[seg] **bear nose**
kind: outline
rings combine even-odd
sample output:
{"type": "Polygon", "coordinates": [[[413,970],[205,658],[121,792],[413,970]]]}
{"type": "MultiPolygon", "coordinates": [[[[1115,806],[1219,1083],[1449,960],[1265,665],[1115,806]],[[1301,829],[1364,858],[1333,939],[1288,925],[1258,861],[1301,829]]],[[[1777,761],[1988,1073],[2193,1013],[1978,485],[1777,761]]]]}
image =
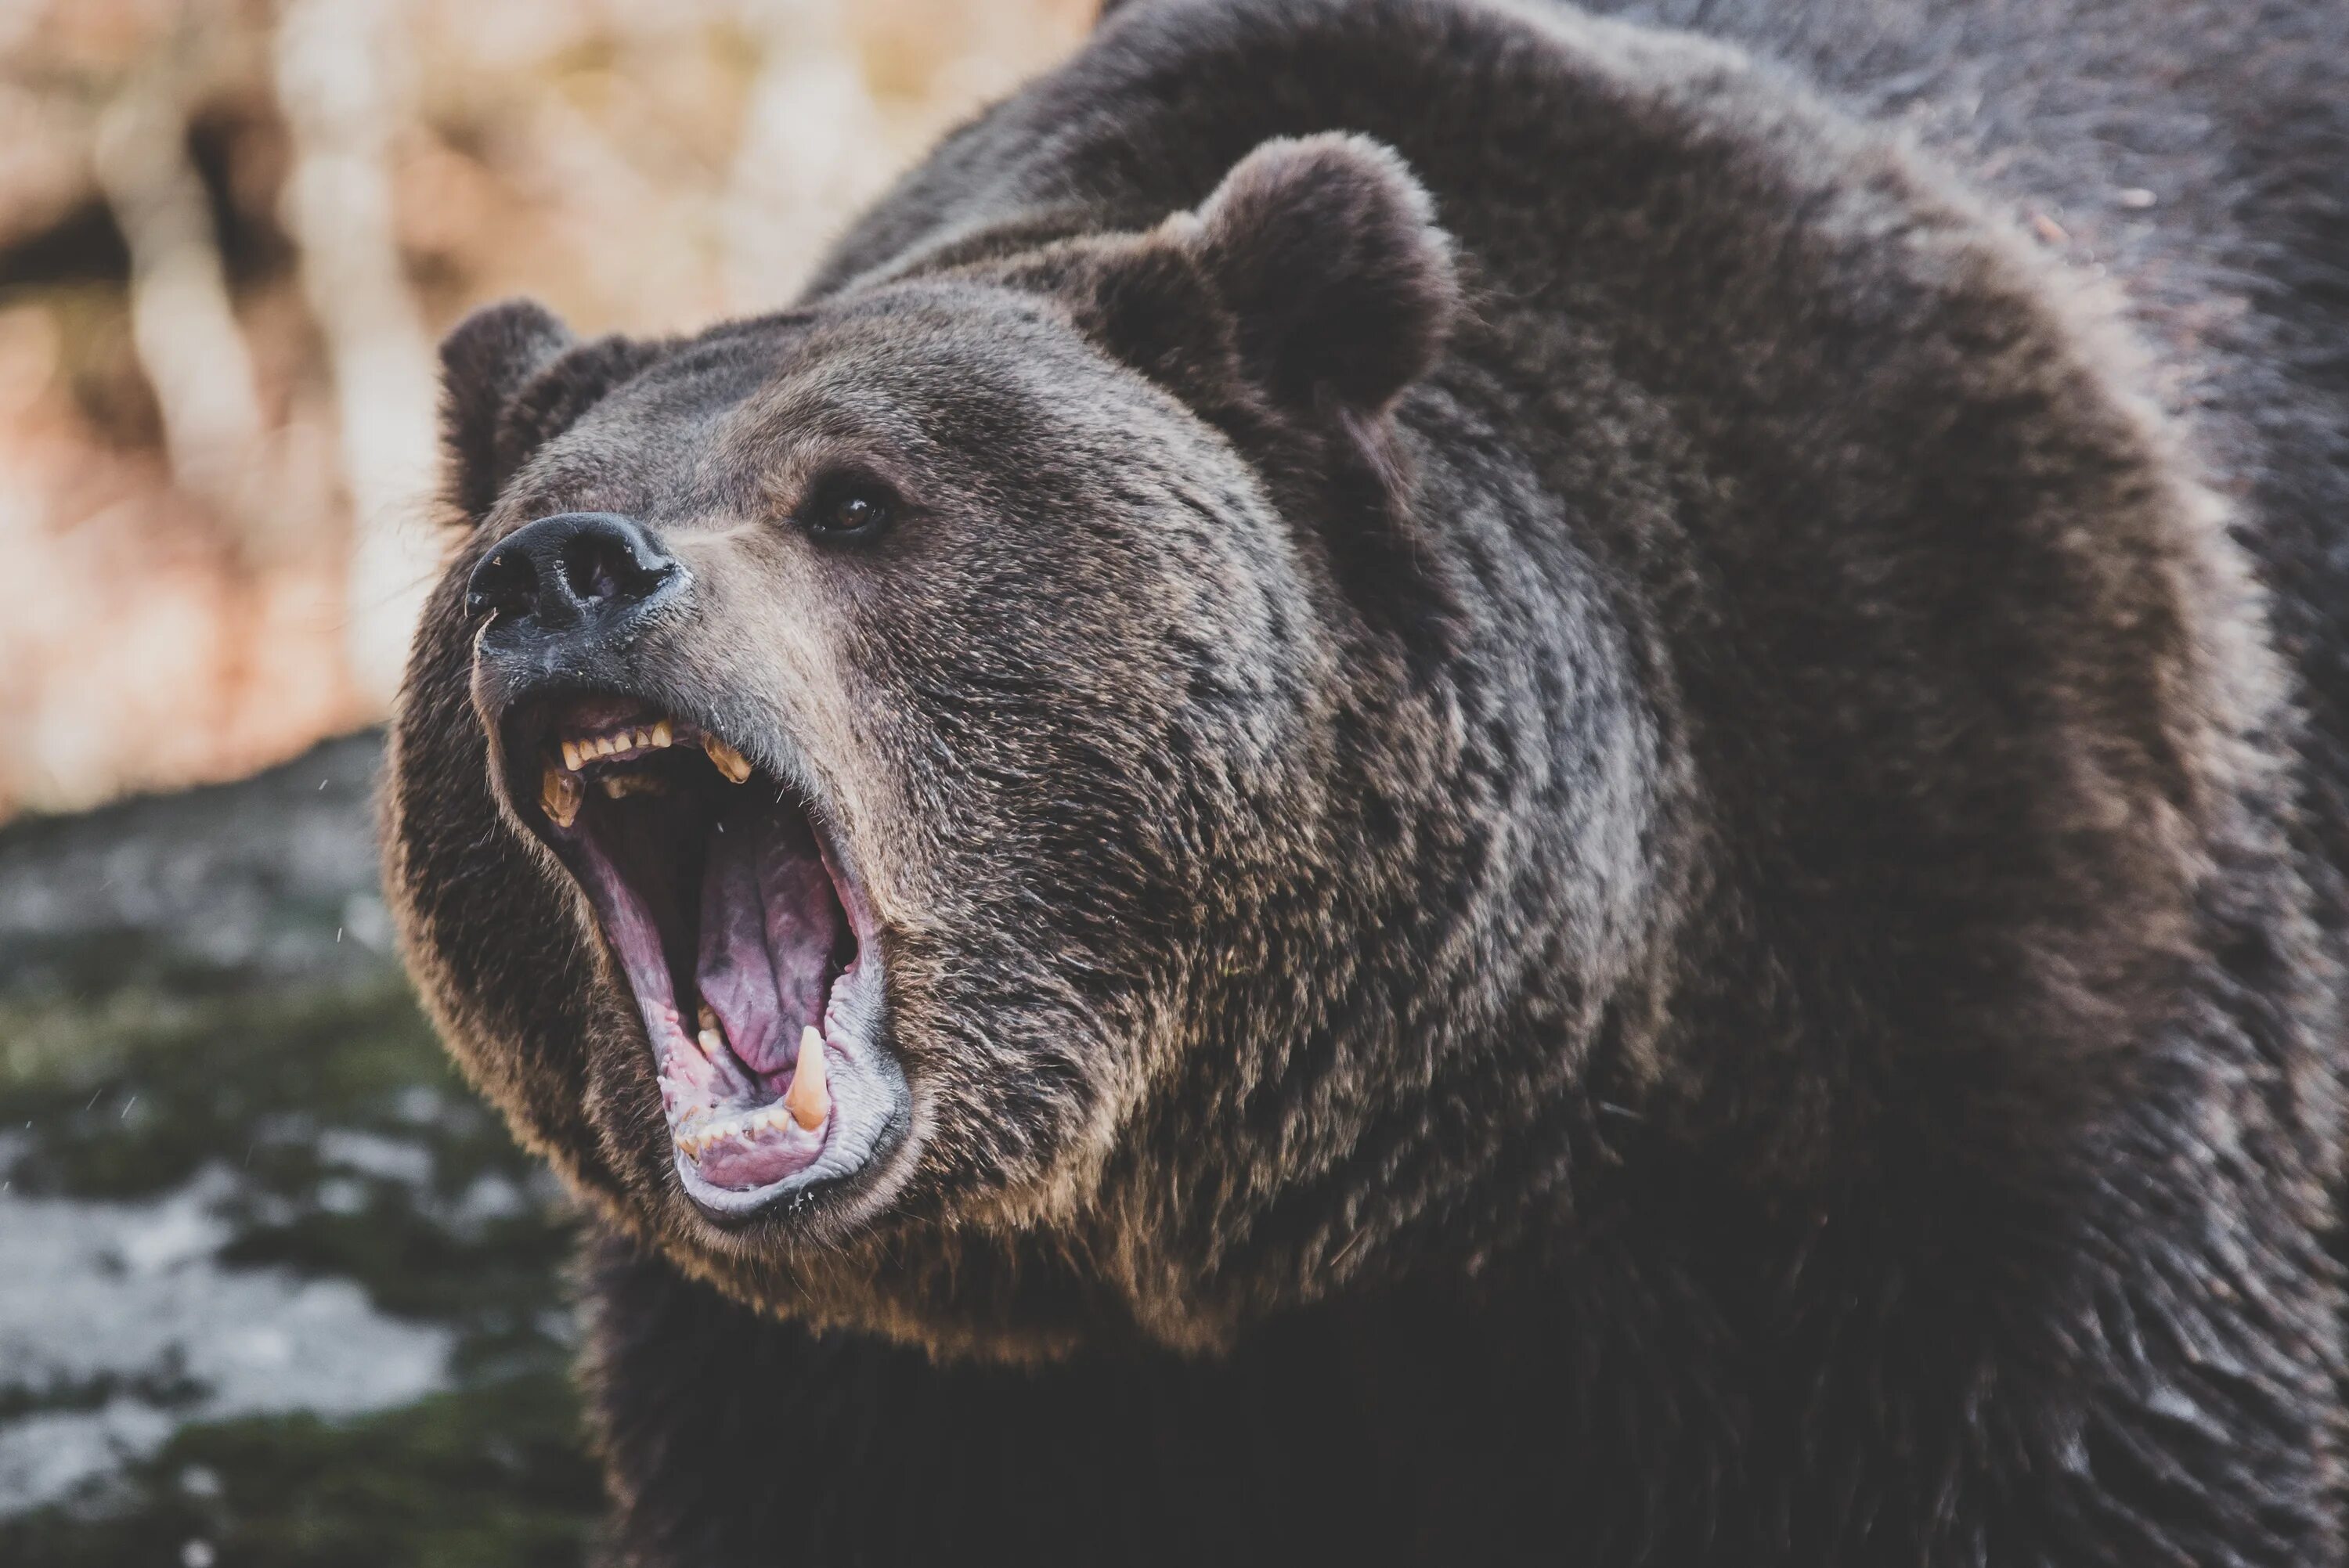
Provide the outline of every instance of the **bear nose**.
{"type": "Polygon", "coordinates": [[[545,634],[608,624],[656,599],[684,576],[684,569],[648,529],[616,513],[565,513],[534,521],[504,538],[475,568],[469,582],[467,607],[471,616],[492,611],[510,634],[528,627],[545,634]]]}

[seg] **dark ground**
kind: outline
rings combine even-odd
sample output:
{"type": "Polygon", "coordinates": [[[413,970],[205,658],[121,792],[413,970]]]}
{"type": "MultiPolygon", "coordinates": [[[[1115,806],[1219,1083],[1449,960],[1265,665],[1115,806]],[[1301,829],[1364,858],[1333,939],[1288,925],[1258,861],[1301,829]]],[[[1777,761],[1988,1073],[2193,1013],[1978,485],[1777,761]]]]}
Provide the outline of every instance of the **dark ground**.
{"type": "Polygon", "coordinates": [[[376,884],[368,798],[380,747],[367,735],[338,740],[253,780],[0,828],[0,1562],[20,1568],[66,1564],[554,1564],[578,1562],[600,1500],[566,1377],[571,1326],[562,1283],[568,1227],[554,1184],[451,1073],[398,973],[376,884]]]}

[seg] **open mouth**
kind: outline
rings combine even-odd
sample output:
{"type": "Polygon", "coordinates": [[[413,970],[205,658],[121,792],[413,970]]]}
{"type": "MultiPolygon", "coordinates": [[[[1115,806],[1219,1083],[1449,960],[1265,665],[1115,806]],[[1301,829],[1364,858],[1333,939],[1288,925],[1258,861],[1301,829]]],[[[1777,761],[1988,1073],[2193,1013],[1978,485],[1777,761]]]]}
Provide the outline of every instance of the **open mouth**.
{"type": "Polygon", "coordinates": [[[872,923],[833,834],[803,796],[708,729],[632,698],[587,696],[530,705],[503,727],[513,799],[582,883],[632,988],[650,1039],[678,1177],[697,1203],[721,1215],[739,1215],[864,1167],[896,1119],[900,1079],[873,1041],[880,1004],[880,963],[872,923]]]}

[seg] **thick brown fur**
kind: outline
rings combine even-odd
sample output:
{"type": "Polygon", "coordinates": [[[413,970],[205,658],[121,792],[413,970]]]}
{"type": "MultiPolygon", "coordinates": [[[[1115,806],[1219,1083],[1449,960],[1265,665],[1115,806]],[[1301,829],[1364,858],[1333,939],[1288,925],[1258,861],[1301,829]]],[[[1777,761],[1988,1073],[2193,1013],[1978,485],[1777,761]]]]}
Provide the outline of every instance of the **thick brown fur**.
{"type": "Polygon", "coordinates": [[[1908,5],[1677,5],[1665,18],[1738,41],[1478,0],[1133,0],[1071,62],[952,136],[842,240],[800,309],[671,343],[580,345],[536,306],[498,306],[447,348],[451,493],[469,531],[417,643],[387,802],[387,862],[414,971],[459,1059],[594,1206],[589,1373],[617,1502],[614,1553],[626,1563],[1541,1561],[1594,1564],[2337,1564],[2341,1290],[2326,1252],[2337,1158],[2349,324],[2346,43],[2313,4],[2257,7],[2289,55],[2215,6],[1983,5],[1941,22],[1908,5]],[[492,788],[472,680],[466,575],[514,527],[566,510],[633,516],[691,566],[696,597],[630,652],[631,686],[745,736],[841,822],[880,916],[913,1134],[851,1198],[719,1225],[678,1189],[643,1031],[580,896],[492,788]],[[846,547],[793,525],[811,490],[844,464],[906,499],[887,534],[846,547]],[[2145,133],[2142,160],[2089,145],[2114,124],[2145,133]]]}

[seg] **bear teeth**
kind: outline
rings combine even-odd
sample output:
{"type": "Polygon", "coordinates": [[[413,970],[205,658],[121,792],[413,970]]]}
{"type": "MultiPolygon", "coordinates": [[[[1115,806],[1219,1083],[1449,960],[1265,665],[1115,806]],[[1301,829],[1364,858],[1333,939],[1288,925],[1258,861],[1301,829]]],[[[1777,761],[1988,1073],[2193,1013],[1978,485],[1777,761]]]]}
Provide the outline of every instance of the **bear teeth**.
{"type": "Polygon", "coordinates": [[[606,798],[616,799],[636,794],[667,794],[668,787],[664,780],[654,775],[638,773],[609,774],[599,780],[601,789],[606,798]]]}
{"type": "MultiPolygon", "coordinates": [[[[547,817],[561,828],[569,829],[576,820],[585,791],[580,771],[590,764],[609,760],[627,761],[642,754],[678,745],[684,726],[666,716],[648,724],[624,726],[589,735],[574,735],[561,738],[545,762],[540,800],[547,817]]],[[[665,781],[649,774],[610,774],[598,780],[603,795],[616,800],[636,794],[665,792],[665,781]]],[[[731,782],[743,783],[752,769],[739,751],[723,742],[698,737],[716,766],[731,782]]]]}
{"type": "MultiPolygon", "coordinates": [[[[591,763],[631,759],[641,754],[679,745],[681,725],[665,717],[645,726],[624,726],[594,734],[568,736],[557,742],[560,767],[550,758],[543,796],[550,817],[556,816],[555,801],[570,798],[573,790],[554,781],[558,772],[574,775],[591,763]]],[[[721,775],[736,785],[748,781],[754,767],[735,746],[712,735],[688,735],[698,742],[721,775]]],[[[616,776],[603,780],[604,793],[613,799],[658,789],[656,783],[616,776]]],[[[577,812],[574,802],[559,820],[566,828],[577,812]]]]}
{"type": "Polygon", "coordinates": [[[623,727],[589,736],[564,738],[559,745],[564,769],[575,772],[586,763],[670,747],[676,743],[677,727],[674,721],[665,717],[647,726],[623,727]]]}
{"type": "Polygon", "coordinates": [[[576,819],[584,795],[582,781],[575,771],[549,767],[543,773],[541,803],[545,813],[558,827],[569,829],[576,819]]]}
{"type": "Polygon", "coordinates": [[[704,735],[701,738],[702,747],[715,766],[732,782],[738,785],[747,781],[752,770],[752,765],[731,745],[715,736],[704,735]]]}
{"type": "Polygon", "coordinates": [[[829,1117],[831,1108],[821,1036],[813,1026],[803,1026],[793,1078],[782,1102],[791,1118],[802,1130],[813,1131],[829,1117]]]}
{"type": "MultiPolygon", "coordinates": [[[[676,1148],[696,1161],[708,1150],[723,1141],[746,1138],[758,1133],[781,1131],[794,1124],[802,1131],[815,1132],[830,1116],[832,1109],[821,1032],[812,1024],[803,1026],[792,1085],[781,1100],[741,1113],[710,1115],[675,1131],[676,1148]]],[[[706,1004],[698,1008],[697,1042],[704,1055],[714,1061],[725,1048],[720,1021],[706,1004]]]]}
{"type": "Polygon", "coordinates": [[[735,1117],[715,1125],[706,1121],[690,1130],[679,1130],[676,1137],[677,1147],[688,1157],[698,1160],[704,1152],[721,1142],[742,1139],[761,1132],[781,1131],[796,1119],[784,1104],[779,1103],[735,1117]]]}

